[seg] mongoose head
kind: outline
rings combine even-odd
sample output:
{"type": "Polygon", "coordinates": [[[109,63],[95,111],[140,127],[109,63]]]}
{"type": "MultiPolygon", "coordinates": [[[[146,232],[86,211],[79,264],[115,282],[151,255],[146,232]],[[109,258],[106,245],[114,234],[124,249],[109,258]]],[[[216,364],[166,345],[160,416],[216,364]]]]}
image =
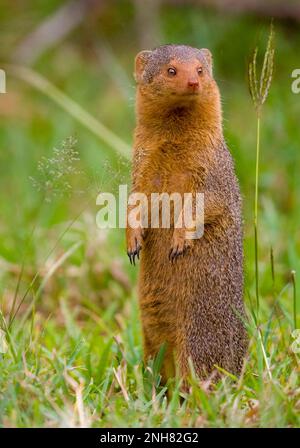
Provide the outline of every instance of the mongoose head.
{"type": "Polygon", "coordinates": [[[138,86],[138,93],[149,100],[166,105],[167,104],[174,107],[182,106],[191,104],[191,102],[204,103],[208,101],[219,100],[219,95],[217,86],[213,78],[212,69],[212,55],[208,49],[199,49],[183,45],[165,45],[156,48],[150,51],[142,51],[138,53],[135,59],[135,76],[138,86]]]}

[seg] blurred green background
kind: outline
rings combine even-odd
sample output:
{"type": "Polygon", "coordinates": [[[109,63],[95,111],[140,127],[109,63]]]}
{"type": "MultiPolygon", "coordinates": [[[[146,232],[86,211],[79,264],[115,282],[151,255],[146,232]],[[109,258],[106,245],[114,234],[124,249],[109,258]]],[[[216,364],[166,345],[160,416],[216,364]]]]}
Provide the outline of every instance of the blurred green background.
{"type": "MultiPolygon", "coordinates": [[[[1,1],[1,61],[30,67],[45,77],[130,145],[134,126],[134,104],[135,88],[132,73],[135,54],[147,45],[152,47],[164,43],[182,43],[211,49],[214,57],[214,72],[222,93],[225,135],[234,158],[244,200],[246,242],[251,237],[255,162],[255,116],[247,86],[247,65],[252,50],[258,45],[264,46],[271,18],[247,13],[233,14],[225,8],[220,10],[202,6],[201,2],[153,2],[112,1],[86,2],[9,2],[1,1]],[[56,26],[63,30],[62,36],[55,36],[56,26]],[[62,12],[67,4],[70,9],[64,16],[62,12]]],[[[0,96],[1,129],[0,134],[1,256],[10,263],[19,263],[23,248],[22,242],[30,232],[39,199],[29,180],[29,176],[35,176],[38,161],[44,156],[50,156],[53,147],[70,135],[75,135],[83,169],[88,175],[99,178],[102,186],[107,189],[112,177],[119,183],[120,164],[122,173],[129,180],[129,167],[124,167],[115,151],[81,125],[44,94],[7,72],[7,93],[0,96]]],[[[291,73],[299,64],[299,25],[296,21],[276,19],[275,23],[276,35],[276,54],[274,80],[262,118],[262,146],[260,192],[261,217],[260,222],[261,259],[268,259],[270,247],[273,246],[277,268],[283,276],[299,266],[299,206],[300,130],[299,123],[300,97],[291,92],[291,73]]],[[[47,226],[71,218],[69,207],[75,214],[78,201],[58,201],[40,214],[43,225],[47,226]]],[[[119,237],[116,250],[122,256],[125,246],[119,237]]],[[[246,247],[246,262],[252,256],[250,243],[246,247]]]]}
{"type": "MultiPolygon", "coordinates": [[[[229,2],[190,1],[49,1],[0,1],[0,25],[1,33],[0,68],[6,69],[7,93],[0,95],[0,262],[1,308],[5,316],[10,313],[21,271],[22,277],[17,292],[18,304],[34,274],[38,272],[34,292],[42,285],[36,305],[37,315],[56,320],[58,326],[64,326],[57,305],[63,296],[76,311],[77,322],[85,319],[84,308],[102,315],[109,325],[118,325],[118,319],[136,322],[135,294],[136,272],[127,261],[124,230],[102,231],[96,228],[96,196],[98,191],[115,191],[118,184],[130,182],[130,161],[122,158],[117,149],[89,130],[51,99],[48,91],[41,92],[20,78],[20,67],[27,67],[44,77],[98,120],[130,147],[135,120],[134,113],[135,86],[133,76],[133,62],[137,51],[166,43],[177,43],[210,48],[214,58],[214,73],[222,94],[225,136],[234,159],[243,196],[245,245],[245,293],[247,304],[255,289],[254,278],[253,209],[255,174],[256,116],[247,86],[247,65],[254,47],[264,50],[272,15],[276,34],[276,48],[274,77],[269,96],[263,111],[259,195],[259,261],[262,307],[266,309],[273,301],[270,251],[273,247],[277,291],[288,284],[283,294],[284,306],[288,311],[292,311],[291,271],[296,270],[297,291],[300,291],[300,201],[300,125],[300,96],[291,92],[291,72],[300,66],[300,17],[297,2],[285,2],[286,7],[280,9],[278,2],[229,2]],[[44,157],[53,158],[53,149],[70,136],[76,136],[80,161],[78,165],[82,173],[72,178],[73,194],[45,202],[30,180],[38,175],[38,163],[44,157]],[[81,246],[68,255],[48,279],[47,274],[55,262],[79,241],[81,246]],[[59,235],[79,214],[78,218],[58,242],[59,235]],[[46,256],[54,246],[51,256],[46,256]],[[84,194],[76,194],[79,188],[84,194]]],[[[31,290],[18,310],[17,320],[22,318],[34,296],[31,290]]],[[[136,330],[137,344],[140,350],[140,332],[136,330]]]]}

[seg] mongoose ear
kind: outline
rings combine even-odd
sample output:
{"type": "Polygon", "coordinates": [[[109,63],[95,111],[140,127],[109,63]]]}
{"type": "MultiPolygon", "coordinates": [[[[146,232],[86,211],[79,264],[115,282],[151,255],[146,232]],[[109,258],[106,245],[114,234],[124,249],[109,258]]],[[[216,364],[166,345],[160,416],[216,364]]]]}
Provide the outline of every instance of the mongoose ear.
{"type": "Polygon", "coordinates": [[[212,55],[209,49],[204,48],[200,50],[206,61],[209,69],[210,74],[212,75],[213,69],[213,60],[212,55]]]}
{"type": "Polygon", "coordinates": [[[135,62],[135,69],[134,76],[136,81],[139,82],[143,82],[143,75],[146,64],[149,57],[152,52],[148,50],[145,50],[140,52],[136,55],[135,62]]]}

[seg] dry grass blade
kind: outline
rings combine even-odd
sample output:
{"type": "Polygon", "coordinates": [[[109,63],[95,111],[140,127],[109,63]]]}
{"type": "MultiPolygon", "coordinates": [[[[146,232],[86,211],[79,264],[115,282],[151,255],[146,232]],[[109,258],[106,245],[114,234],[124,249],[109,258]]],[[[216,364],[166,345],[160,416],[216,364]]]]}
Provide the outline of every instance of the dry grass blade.
{"type": "Polygon", "coordinates": [[[125,380],[126,376],[126,372],[122,372],[122,367],[120,366],[119,365],[117,369],[113,368],[113,371],[117,381],[120,387],[125,400],[127,401],[125,402],[129,402],[130,399],[126,388],[125,380]]]}

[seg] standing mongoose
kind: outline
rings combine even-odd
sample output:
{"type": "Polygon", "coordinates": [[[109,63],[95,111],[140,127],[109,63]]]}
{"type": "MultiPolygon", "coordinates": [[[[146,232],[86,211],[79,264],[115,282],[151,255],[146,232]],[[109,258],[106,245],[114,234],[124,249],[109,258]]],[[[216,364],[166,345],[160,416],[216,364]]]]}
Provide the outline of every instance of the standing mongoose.
{"type": "MultiPolygon", "coordinates": [[[[137,118],[134,140],[132,191],[145,193],[149,198],[151,193],[204,192],[204,235],[198,239],[186,239],[186,227],[157,228],[127,227],[127,251],[131,262],[135,262],[135,257],[140,258],[139,289],[139,299],[143,331],[145,360],[156,356],[162,344],[166,346],[162,375],[164,381],[175,374],[175,367],[184,378],[189,374],[190,359],[198,376],[203,379],[217,371],[216,365],[236,375],[240,373],[247,345],[246,332],[244,326],[245,314],[243,302],[243,267],[241,199],[232,159],[223,137],[221,105],[219,90],[212,74],[212,56],[208,49],[198,49],[183,45],[164,45],[149,51],[141,51],[135,58],[135,77],[137,84],[136,110],[137,118]]],[[[133,208],[129,204],[128,213],[133,208]]]]}

